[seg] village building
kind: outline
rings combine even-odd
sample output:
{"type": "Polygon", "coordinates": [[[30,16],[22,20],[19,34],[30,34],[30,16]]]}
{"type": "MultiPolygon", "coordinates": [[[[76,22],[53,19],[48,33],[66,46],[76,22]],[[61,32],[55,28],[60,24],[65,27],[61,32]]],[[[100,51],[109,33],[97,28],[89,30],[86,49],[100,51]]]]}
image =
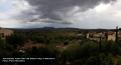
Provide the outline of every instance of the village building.
{"type": "Polygon", "coordinates": [[[110,41],[116,41],[116,32],[110,31],[111,32],[107,32],[107,40],[110,41]]]}
{"type": "Polygon", "coordinates": [[[0,38],[4,39],[8,36],[9,36],[14,33],[13,30],[11,30],[4,28],[0,28],[0,38]]]}
{"type": "MultiPolygon", "coordinates": [[[[87,33],[86,38],[92,40],[99,41],[101,37],[101,40],[114,41],[116,41],[116,32],[114,31],[109,31],[107,32],[91,32],[87,33]]],[[[118,39],[120,39],[121,41],[121,31],[119,32],[118,33],[118,39]]]]}
{"type": "Polygon", "coordinates": [[[92,40],[99,41],[101,37],[102,40],[106,40],[106,37],[104,32],[89,32],[88,34],[87,32],[86,38],[92,40]]]}

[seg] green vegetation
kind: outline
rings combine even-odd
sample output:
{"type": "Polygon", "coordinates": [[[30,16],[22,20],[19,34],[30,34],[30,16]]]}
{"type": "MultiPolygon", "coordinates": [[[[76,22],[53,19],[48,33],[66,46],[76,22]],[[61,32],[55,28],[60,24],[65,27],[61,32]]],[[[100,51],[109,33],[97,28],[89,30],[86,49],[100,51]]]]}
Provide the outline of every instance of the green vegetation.
{"type": "Polygon", "coordinates": [[[120,43],[116,43],[112,41],[100,41],[102,42],[92,41],[85,38],[85,32],[82,33],[84,35],[80,36],[76,35],[81,33],[80,32],[81,31],[70,31],[56,30],[52,31],[54,30],[50,31],[35,31],[23,32],[17,31],[11,36],[6,38],[6,40],[0,39],[0,57],[40,57],[40,58],[44,57],[51,58],[56,58],[56,61],[49,65],[121,65],[121,48],[120,43]],[[18,47],[22,47],[27,43],[32,43],[33,45],[35,44],[39,44],[43,45],[39,47],[39,48],[35,46],[35,47],[25,49],[24,51],[25,51],[24,53],[20,52],[19,51],[18,47]],[[99,46],[99,43],[101,43],[101,46],[99,46]]]}

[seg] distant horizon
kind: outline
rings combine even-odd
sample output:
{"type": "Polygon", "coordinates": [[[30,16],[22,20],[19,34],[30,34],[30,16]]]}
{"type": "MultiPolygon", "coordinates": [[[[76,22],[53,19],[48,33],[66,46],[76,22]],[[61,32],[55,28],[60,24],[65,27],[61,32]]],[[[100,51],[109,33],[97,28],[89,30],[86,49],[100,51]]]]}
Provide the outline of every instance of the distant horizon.
{"type": "MultiPolygon", "coordinates": [[[[62,28],[67,29],[71,28],[69,29],[73,28],[71,29],[108,29],[106,30],[111,29],[116,29],[116,27],[114,28],[80,28],[68,27],[41,27],[29,28],[23,28],[25,27],[21,28],[13,28],[7,27],[9,28],[5,27],[0,27],[0,28],[13,29],[40,29],[49,28],[53,28],[57,29],[62,28]]],[[[120,28],[121,27],[117,28],[120,29],[120,28]]]]}

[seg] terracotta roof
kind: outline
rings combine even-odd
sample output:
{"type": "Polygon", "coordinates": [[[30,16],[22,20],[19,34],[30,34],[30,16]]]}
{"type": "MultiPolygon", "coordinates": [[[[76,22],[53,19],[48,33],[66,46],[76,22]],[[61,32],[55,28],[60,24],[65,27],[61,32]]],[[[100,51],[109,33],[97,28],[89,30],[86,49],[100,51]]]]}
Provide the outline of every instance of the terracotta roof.
{"type": "Polygon", "coordinates": [[[116,32],[108,32],[108,35],[112,35],[116,32]]]}

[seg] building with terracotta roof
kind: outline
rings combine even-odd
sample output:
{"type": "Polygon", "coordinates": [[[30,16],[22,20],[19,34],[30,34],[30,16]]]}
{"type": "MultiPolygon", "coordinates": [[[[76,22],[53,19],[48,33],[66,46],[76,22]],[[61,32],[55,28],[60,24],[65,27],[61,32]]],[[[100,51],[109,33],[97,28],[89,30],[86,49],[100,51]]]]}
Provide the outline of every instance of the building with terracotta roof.
{"type": "Polygon", "coordinates": [[[110,31],[108,32],[107,33],[107,40],[110,41],[116,41],[116,32],[110,31]]]}
{"type": "Polygon", "coordinates": [[[15,32],[12,30],[4,28],[0,28],[0,38],[4,39],[4,38],[13,34],[15,32]]]}

